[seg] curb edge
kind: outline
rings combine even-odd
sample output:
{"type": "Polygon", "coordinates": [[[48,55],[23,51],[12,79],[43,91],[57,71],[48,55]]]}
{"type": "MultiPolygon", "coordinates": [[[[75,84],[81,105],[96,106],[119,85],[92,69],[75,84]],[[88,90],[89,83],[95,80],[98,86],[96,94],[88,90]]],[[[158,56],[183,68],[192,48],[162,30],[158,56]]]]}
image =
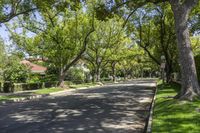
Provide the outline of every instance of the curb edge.
{"type": "Polygon", "coordinates": [[[156,84],[154,95],[152,101],[152,103],[150,107],[150,113],[148,117],[148,120],[145,133],[152,133],[152,129],[153,119],[153,114],[155,102],[157,94],[157,88],[158,90],[157,85],[157,81],[156,84]]]}

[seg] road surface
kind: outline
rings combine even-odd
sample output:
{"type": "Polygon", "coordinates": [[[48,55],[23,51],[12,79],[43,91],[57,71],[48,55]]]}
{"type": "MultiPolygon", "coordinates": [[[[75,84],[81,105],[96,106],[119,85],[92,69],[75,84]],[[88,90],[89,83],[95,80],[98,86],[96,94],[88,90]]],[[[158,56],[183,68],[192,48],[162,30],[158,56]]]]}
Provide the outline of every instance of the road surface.
{"type": "Polygon", "coordinates": [[[154,91],[155,84],[153,80],[136,80],[124,83],[104,86],[90,89],[80,90],[74,92],[70,92],[57,96],[52,96],[40,99],[30,101],[26,102],[16,103],[4,105],[0,105],[0,133],[143,133],[148,114],[154,91]]]}

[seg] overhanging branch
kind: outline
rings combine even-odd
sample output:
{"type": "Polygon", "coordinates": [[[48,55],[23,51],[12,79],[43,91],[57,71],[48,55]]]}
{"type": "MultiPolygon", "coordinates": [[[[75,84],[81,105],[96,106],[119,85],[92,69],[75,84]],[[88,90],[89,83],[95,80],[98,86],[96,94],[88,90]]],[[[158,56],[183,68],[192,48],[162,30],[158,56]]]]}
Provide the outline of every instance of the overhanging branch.
{"type": "Polygon", "coordinates": [[[15,11],[12,11],[8,16],[7,14],[4,18],[0,18],[0,24],[4,23],[9,21],[17,16],[28,13],[37,9],[38,8],[33,8],[31,9],[27,9],[29,10],[22,11],[18,13],[15,13],[15,11]]]}

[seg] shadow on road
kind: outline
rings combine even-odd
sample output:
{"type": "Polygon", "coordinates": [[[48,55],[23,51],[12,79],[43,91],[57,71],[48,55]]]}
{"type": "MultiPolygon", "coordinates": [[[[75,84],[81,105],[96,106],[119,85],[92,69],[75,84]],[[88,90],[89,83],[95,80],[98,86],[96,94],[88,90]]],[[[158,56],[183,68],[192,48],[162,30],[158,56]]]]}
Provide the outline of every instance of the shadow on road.
{"type": "Polygon", "coordinates": [[[153,87],[148,87],[148,84],[153,82],[151,81],[136,81],[122,84],[112,85],[91,89],[77,91],[74,93],[63,96],[55,97],[50,97],[43,99],[36,100],[24,103],[18,103],[10,105],[0,105],[0,132],[3,133],[71,133],[134,133],[134,132],[138,133],[143,132],[145,124],[146,119],[148,115],[149,110],[151,101],[153,96],[153,87]],[[144,86],[140,85],[144,83],[144,86]]]}

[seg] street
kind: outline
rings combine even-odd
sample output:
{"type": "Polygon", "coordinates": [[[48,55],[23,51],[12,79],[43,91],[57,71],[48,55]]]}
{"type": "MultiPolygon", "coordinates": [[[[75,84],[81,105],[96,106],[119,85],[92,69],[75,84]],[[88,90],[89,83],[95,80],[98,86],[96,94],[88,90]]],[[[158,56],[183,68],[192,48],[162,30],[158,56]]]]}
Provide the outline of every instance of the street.
{"type": "Polygon", "coordinates": [[[130,82],[107,85],[101,87],[97,87],[83,90],[79,90],[56,96],[51,96],[26,102],[8,104],[4,105],[0,105],[0,132],[3,133],[143,133],[147,119],[151,102],[153,97],[155,86],[154,80],[135,80],[130,82]]]}

